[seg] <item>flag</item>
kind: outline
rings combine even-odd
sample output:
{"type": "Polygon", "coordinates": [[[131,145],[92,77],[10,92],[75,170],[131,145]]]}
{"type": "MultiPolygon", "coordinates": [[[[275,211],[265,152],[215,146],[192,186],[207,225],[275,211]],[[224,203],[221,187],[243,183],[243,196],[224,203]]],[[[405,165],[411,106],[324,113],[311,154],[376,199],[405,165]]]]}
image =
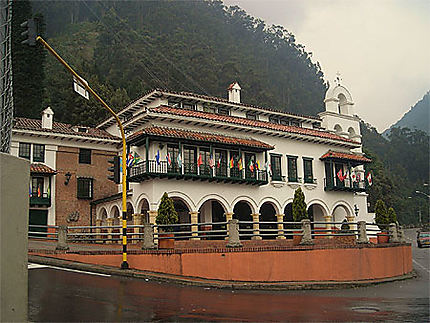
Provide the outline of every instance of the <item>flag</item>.
{"type": "Polygon", "coordinates": [[[241,157],[238,162],[238,167],[239,171],[242,171],[243,170],[243,166],[242,159],[241,157]]]}
{"type": "Polygon", "coordinates": [[[170,152],[168,152],[166,156],[166,161],[167,159],[168,166],[171,166],[171,161],[170,152]]]}
{"type": "Polygon", "coordinates": [[[265,165],[265,169],[269,175],[272,175],[271,163],[270,165],[269,161],[266,161],[265,165]]]}
{"type": "Polygon", "coordinates": [[[38,187],[37,192],[37,196],[40,197],[41,197],[41,192],[40,187],[38,187]]]}
{"type": "Polygon", "coordinates": [[[197,161],[197,166],[200,167],[203,163],[202,156],[200,153],[197,161]]]}
{"type": "Polygon", "coordinates": [[[221,153],[217,162],[217,168],[220,168],[222,160],[221,153]]]}
{"type": "Polygon", "coordinates": [[[252,172],[254,172],[254,161],[251,159],[250,158],[248,165],[249,170],[252,172]]]}
{"type": "Polygon", "coordinates": [[[357,176],[355,171],[351,173],[351,178],[352,182],[356,182],[357,180],[357,176]]]}
{"type": "Polygon", "coordinates": [[[215,162],[213,156],[213,154],[210,154],[209,165],[212,169],[215,165],[215,162]]]}
{"type": "Polygon", "coordinates": [[[361,180],[361,173],[359,172],[356,173],[356,178],[357,182],[360,182],[361,180]]]}
{"type": "Polygon", "coordinates": [[[178,167],[181,168],[182,168],[182,163],[181,154],[178,154],[177,159],[178,167]]]}
{"type": "Polygon", "coordinates": [[[337,176],[341,182],[342,181],[344,180],[342,169],[339,169],[338,173],[337,171],[337,176]]]}
{"type": "Polygon", "coordinates": [[[233,157],[231,157],[230,162],[230,168],[233,168],[234,166],[234,161],[233,157]]]}
{"type": "Polygon", "coordinates": [[[133,165],[135,165],[141,161],[141,159],[140,155],[136,152],[134,152],[134,160],[133,165]]]}
{"type": "Polygon", "coordinates": [[[131,154],[133,153],[129,153],[127,156],[126,165],[127,167],[131,167],[134,163],[134,156],[131,154]]]}
{"type": "Polygon", "coordinates": [[[259,160],[258,162],[257,160],[256,165],[257,170],[261,170],[261,166],[259,160]]]}
{"type": "Polygon", "coordinates": [[[29,186],[29,195],[31,198],[32,194],[31,183],[29,186]]]}
{"type": "Polygon", "coordinates": [[[158,149],[157,152],[157,153],[155,157],[157,165],[160,165],[160,153],[158,149]]]}
{"type": "Polygon", "coordinates": [[[371,172],[369,172],[366,177],[369,187],[370,186],[372,185],[372,179],[371,172]]]}
{"type": "Polygon", "coordinates": [[[50,192],[51,194],[50,189],[50,187],[48,187],[47,192],[47,196],[49,199],[50,196],[50,192]]]}
{"type": "Polygon", "coordinates": [[[346,170],[345,175],[344,174],[343,179],[345,179],[349,178],[349,170],[346,170]]]}

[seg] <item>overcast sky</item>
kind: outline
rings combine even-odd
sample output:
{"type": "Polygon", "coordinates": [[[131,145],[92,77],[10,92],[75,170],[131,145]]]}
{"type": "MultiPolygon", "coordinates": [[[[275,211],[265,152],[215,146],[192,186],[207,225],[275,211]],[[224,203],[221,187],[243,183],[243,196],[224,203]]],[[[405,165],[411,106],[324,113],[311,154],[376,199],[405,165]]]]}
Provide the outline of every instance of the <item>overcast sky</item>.
{"type": "Polygon", "coordinates": [[[282,25],[296,36],[297,42],[303,44],[308,52],[312,52],[314,61],[319,61],[326,78],[331,83],[339,70],[344,84],[351,92],[355,105],[356,114],[373,125],[381,132],[401,118],[430,88],[430,0],[263,0],[224,0],[225,5],[238,5],[251,15],[262,19],[268,24],[277,24],[282,25]]]}

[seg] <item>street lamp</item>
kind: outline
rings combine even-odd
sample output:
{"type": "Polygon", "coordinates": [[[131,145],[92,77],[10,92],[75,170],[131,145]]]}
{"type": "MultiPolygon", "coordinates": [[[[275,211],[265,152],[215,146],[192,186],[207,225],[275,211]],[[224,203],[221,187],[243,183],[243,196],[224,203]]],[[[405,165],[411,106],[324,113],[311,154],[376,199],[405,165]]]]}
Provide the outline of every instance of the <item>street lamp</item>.
{"type": "Polygon", "coordinates": [[[356,218],[358,217],[359,209],[359,208],[355,203],[354,206],[354,210],[356,218]]]}
{"type": "Polygon", "coordinates": [[[427,194],[423,192],[416,190],[415,193],[418,194],[422,194],[428,198],[430,199],[430,195],[427,194]]]}

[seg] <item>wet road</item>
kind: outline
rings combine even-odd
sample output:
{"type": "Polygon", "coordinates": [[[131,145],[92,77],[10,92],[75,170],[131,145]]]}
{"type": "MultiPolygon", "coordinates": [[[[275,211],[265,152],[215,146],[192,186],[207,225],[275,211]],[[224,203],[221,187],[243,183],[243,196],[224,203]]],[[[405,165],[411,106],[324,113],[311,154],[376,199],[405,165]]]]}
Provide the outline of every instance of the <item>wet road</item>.
{"type": "MultiPolygon", "coordinates": [[[[223,290],[198,287],[191,287],[118,277],[77,272],[30,264],[29,275],[29,321],[297,321],[355,321],[429,322],[429,258],[430,248],[420,250],[413,244],[414,267],[418,274],[418,278],[402,281],[361,288],[323,291],[294,291],[274,292],[223,290]]],[[[415,238],[414,231],[406,234],[411,239],[415,238]]]]}

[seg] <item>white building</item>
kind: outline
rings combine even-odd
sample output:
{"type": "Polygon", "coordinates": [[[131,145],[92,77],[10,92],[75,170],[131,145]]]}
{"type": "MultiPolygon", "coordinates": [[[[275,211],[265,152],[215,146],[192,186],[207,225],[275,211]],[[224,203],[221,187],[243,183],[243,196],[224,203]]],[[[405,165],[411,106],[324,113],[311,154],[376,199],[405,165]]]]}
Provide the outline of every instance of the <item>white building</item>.
{"type": "MultiPolygon", "coordinates": [[[[355,114],[353,100],[348,90],[338,82],[327,91],[325,101],[326,110],[317,117],[303,116],[240,103],[240,84],[234,83],[228,87],[229,100],[190,93],[154,89],[119,112],[127,134],[128,151],[141,157],[138,163],[129,169],[131,195],[128,199],[128,206],[134,214],[144,214],[150,222],[154,223],[161,197],[165,191],[174,201],[182,223],[202,223],[227,221],[232,218],[252,222],[258,231],[258,222],[292,221],[291,208],[295,189],[301,187],[304,193],[309,212],[314,221],[341,221],[346,218],[350,221],[373,221],[372,215],[368,214],[365,176],[363,164],[371,161],[362,155],[359,119],[355,114]]],[[[99,220],[109,219],[119,214],[120,200],[97,203],[96,215],[99,220]]],[[[114,118],[109,118],[96,127],[118,136],[118,130],[114,118]]],[[[276,225],[266,225],[266,228],[276,228],[276,225]]]]}

